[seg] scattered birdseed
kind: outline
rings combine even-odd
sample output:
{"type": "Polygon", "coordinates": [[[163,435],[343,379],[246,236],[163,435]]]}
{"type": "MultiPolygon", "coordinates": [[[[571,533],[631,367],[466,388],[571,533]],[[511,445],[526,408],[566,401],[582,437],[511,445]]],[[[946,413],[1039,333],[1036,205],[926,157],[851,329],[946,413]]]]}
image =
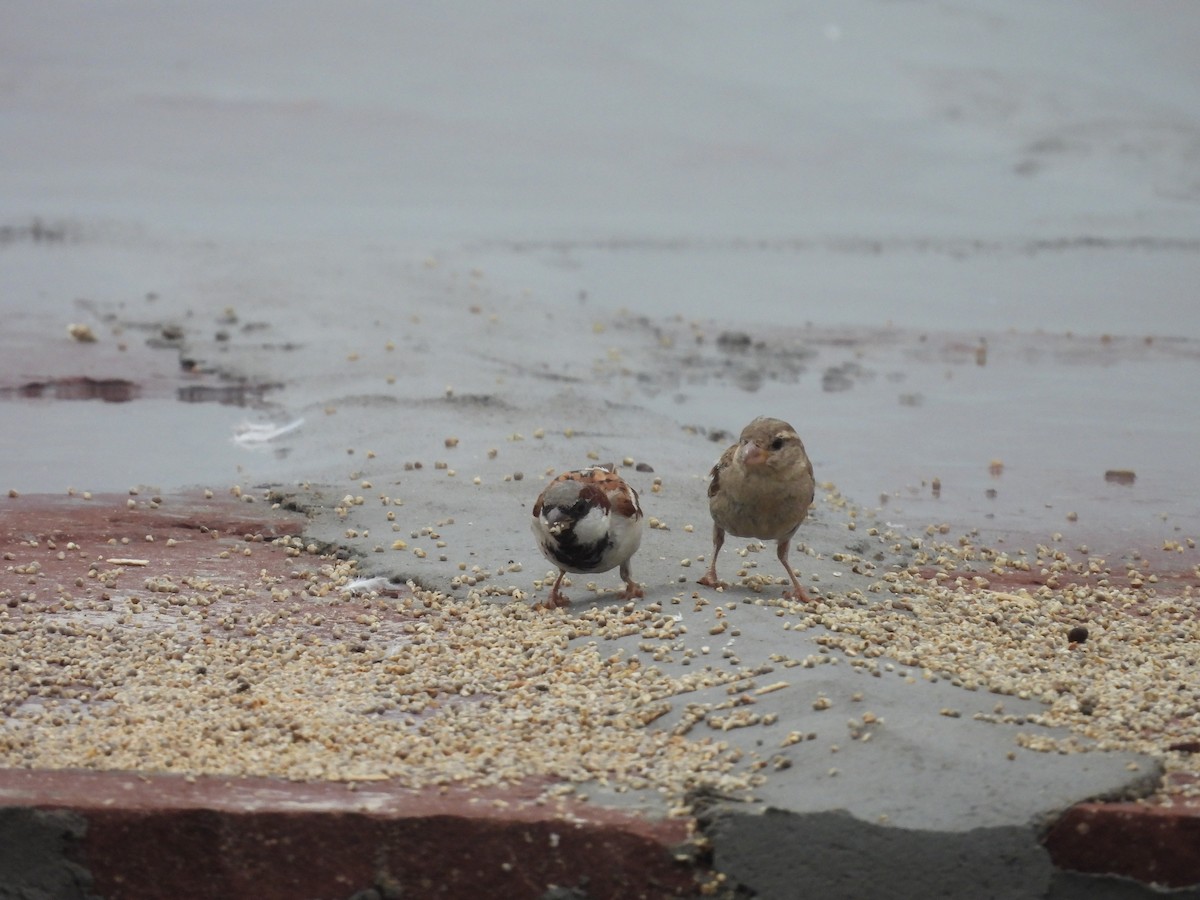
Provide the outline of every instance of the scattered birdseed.
{"type": "MultiPolygon", "coordinates": [[[[84,548],[94,562],[86,578],[54,595],[48,562],[29,548],[4,554],[13,576],[38,582],[0,595],[0,624],[21,670],[0,684],[6,728],[0,736],[0,765],[159,769],[185,773],[260,774],[361,781],[390,776],[409,784],[494,783],[526,776],[576,781],[643,778],[673,791],[695,772],[708,783],[745,785],[747,776],[727,749],[689,734],[767,725],[771,718],[736,702],[783,689],[725,675],[709,646],[665,648],[693,670],[678,678],[604,648],[602,641],[631,634],[649,655],[687,631],[658,604],[600,606],[567,614],[533,610],[521,590],[488,584],[490,574],[461,564],[455,594],[381,588],[345,597],[340,587],[358,577],[353,563],[317,556],[316,545],[254,541],[256,554],[287,550],[291,578],[221,585],[218,575],[167,578],[157,571],[121,572],[139,562],[84,548]],[[682,696],[702,686],[741,683],[729,706],[682,703],[682,696]],[[49,608],[53,601],[91,609],[69,635],[49,608]],[[654,730],[671,704],[684,710],[670,731],[654,730]],[[521,751],[535,741],[546,756],[521,751]]],[[[773,606],[766,619],[792,631],[815,630],[821,652],[802,659],[771,658],[801,680],[817,665],[848,664],[876,676],[882,672],[1037,700],[1042,710],[1019,719],[1000,708],[984,720],[1068,727],[1071,738],[1023,735],[1021,746],[1042,752],[1077,752],[1089,744],[1162,757],[1169,772],[1199,771],[1198,754],[1169,749],[1194,739],[1194,710],[1200,707],[1200,630],[1194,589],[1135,554],[1110,562],[1052,541],[1025,551],[981,546],[974,535],[951,537],[944,523],[911,536],[867,519],[856,538],[905,556],[892,571],[880,556],[878,580],[858,594],[829,592],[813,605],[781,601],[774,578],[753,582],[763,593],[690,593],[697,612],[705,606],[728,629],[721,605],[733,594],[743,606],[773,606]]],[[[862,575],[876,570],[854,552],[833,561],[862,575]]],[[[854,740],[867,740],[877,717],[864,712],[851,730],[854,740]]],[[[227,557],[251,548],[214,532],[209,536],[227,557]]],[[[1178,566],[1178,553],[1195,552],[1195,540],[1180,538],[1162,548],[1178,566]]],[[[428,527],[412,532],[414,542],[446,544],[428,527]]],[[[780,747],[816,738],[789,731],[780,747]]],[[[742,555],[747,566],[764,547],[756,543],[742,555]]],[[[65,538],[53,548],[44,537],[38,553],[57,554],[65,538]]],[[[834,702],[819,695],[812,708],[829,710],[834,702]]]]}
{"type": "Polygon", "coordinates": [[[783,681],[779,681],[757,689],[753,692],[757,695],[762,695],[771,693],[785,688],[789,686],[789,682],[783,681]]]}
{"type": "MultiPolygon", "coordinates": [[[[1168,750],[1174,741],[1187,739],[1200,701],[1200,673],[1192,662],[1200,656],[1200,621],[1194,616],[1195,586],[1187,577],[1168,580],[1135,551],[1113,566],[1081,547],[1078,559],[1065,549],[1042,544],[1030,551],[981,546],[972,534],[941,543],[942,526],[930,526],[931,539],[915,545],[911,564],[883,574],[867,593],[893,596],[892,602],[818,607],[803,627],[824,626],[828,631],[817,638],[825,650],[836,649],[872,674],[893,670],[907,681],[915,681],[909,670],[919,669],[926,680],[945,679],[960,687],[1041,701],[1043,712],[1020,719],[1023,723],[1070,728],[1072,734],[1064,739],[1022,734],[1021,746],[1044,752],[1079,752],[1089,746],[1147,754],[1161,759],[1167,772],[1200,775],[1200,759],[1168,750]],[[989,584],[1014,578],[1028,581],[1028,587],[997,591],[989,584]],[[1086,614],[1089,626],[1076,624],[1086,614]]],[[[1183,792],[1172,779],[1165,790],[1183,792]]]]}
{"type": "MultiPolygon", "coordinates": [[[[727,792],[747,789],[749,774],[735,771],[737,754],[709,738],[686,739],[654,726],[695,684],[605,649],[597,641],[620,622],[675,624],[633,604],[595,609],[578,618],[533,610],[526,601],[480,602],[358,578],[355,562],[315,556],[284,577],[264,568],[258,582],[245,583],[240,575],[173,578],[153,570],[143,584],[122,587],[123,600],[115,609],[99,581],[84,580],[70,602],[96,612],[65,624],[49,594],[37,588],[15,607],[0,606],[8,663],[0,695],[6,726],[0,734],[0,765],[17,767],[152,770],[185,774],[255,775],[361,783],[388,778],[413,787],[456,784],[497,785],[533,778],[572,784],[621,776],[621,784],[645,784],[681,796],[695,781],[727,792]]],[[[23,577],[52,584],[27,546],[23,577]]],[[[763,718],[736,708],[727,715],[727,727],[746,727],[763,718]]],[[[265,553],[295,548],[291,538],[262,544],[265,553]]],[[[222,537],[223,553],[242,542],[222,537]]],[[[476,566],[467,580],[488,574],[476,566]]]]}

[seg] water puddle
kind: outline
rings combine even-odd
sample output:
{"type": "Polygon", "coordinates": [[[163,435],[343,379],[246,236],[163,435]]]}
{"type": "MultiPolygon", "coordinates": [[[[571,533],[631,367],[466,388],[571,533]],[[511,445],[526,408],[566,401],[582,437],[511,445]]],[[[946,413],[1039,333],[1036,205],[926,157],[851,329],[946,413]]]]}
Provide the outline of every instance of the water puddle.
{"type": "Polygon", "coordinates": [[[123,379],[97,379],[89,377],[74,377],[41,381],[31,381],[17,387],[0,388],[0,399],[100,400],[112,403],[119,403],[131,401],[140,395],[140,387],[133,382],[123,379]]]}
{"type": "MultiPolygon", "coordinates": [[[[279,410],[276,396],[283,384],[243,376],[229,357],[274,347],[261,341],[265,323],[240,323],[231,307],[202,318],[187,310],[170,313],[159,309],[157,294],[146,294],[144,308],[79,299],[72,313],[80,321],[67,327],[74,344],[48,346],[10,334],[3,353],[7,376],[0,380],[0,490],[24,493],[59,492],[69,488],[96,493],[127,490],[136,485],[172,489],[206,485],[224,489],[239,481],[243,465],[262,470],[264,458],[281,457],[288,452],[275,438],[301,427],[279,410]]],[[[51,240],[36,223],[29,238],[51,240]]],[[[30,336],[45,334],[43,325],[27,325],[30,336]]]]}
{"type": "MultiPolygon", "coordinates": [[[[261,462],[263,453],[286,453],[269,443],[281,426],[261,421],[269,407],[265,397],[277,385],[233,383],[146,386],[127,379],[78,376],[40,379],[0,388],[2,427],[0,431],[0,489],[23,493],[62,492],[71,489],[96,492],[123,491],[136,485],[169,488],[203,486],[224,489],[237,482],[243,465],[261,462]]],[[[286,430],[295,430],[300,425],[288,422],[286,430]]]]}
{"type": "Polygon", "coordinates": [[[16,490],[22,493],[59,493],[71,488],[95,492],[123,491],[137,485],[167,489],[194,486],[224,490],[238,482],[240,467],[262,458],[256,451],[234,442],[234,434],[247,417],[247,409],[214,403],[183,403],[170,399],[150,398],[129,402],[60,402],[50,399],[24,399],[6,403],[0,409],[4,424],[0,434],[0,490],[16,490]]]}
{"type": "Polygon", "coordinates": [[[669,342],[688,351],[664,357],[661,371],[637,373],[632,392],[641,403],[714,434],[714,458],[731,437],[727,432],[763,412],[789,419],[803,435],[819,479],[832,482],[856,504],[883,508],[885,517],[913,529],[944,522],[955,536],[977,528],[988,541],[1061,535],[1064,542],[1121,549],[1200,537],[1200,514],[1186,485],[1193,483],[1200,426],[1192,398],[1200,351],[1192,342],[1017,334],[971,337],[863,330],[845,335],[815,329],[735,340],[724,334],[669,342]]]}

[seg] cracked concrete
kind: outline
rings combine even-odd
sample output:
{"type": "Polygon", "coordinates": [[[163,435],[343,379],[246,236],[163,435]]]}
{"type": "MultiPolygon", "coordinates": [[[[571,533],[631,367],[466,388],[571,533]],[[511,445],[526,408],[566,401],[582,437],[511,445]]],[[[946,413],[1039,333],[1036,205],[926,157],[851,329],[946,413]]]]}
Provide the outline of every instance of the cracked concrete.
{"type": "MultiPolygon", "coordinates": [[[[1191,394],[1197,360],[1195,133],[1194,7],[1178,2],[1148,20],[1134,2],[1091,7],[980,3],[882,5],[864,0],[824,11],[609,8],[578,19],[535,3],[517,28],[506,11],[398,9],[348,17],[312,9],[283,27],[270,3],[196,8],[173,19],[74,5],[77,30],[30,6],[0,36],[16,139],[7,143],[0,191],[2,486],[21,496],[192,490],[276,497],[308,514],[304,537],[357,558],[362,573],[430,587],[471,603],[536,602],[547,568],[528,533],[528,510],[550,471],[615,461],[656,519],[632,565],[652,604],[688,628],[667,641],[638,634],[582,638],[676,675],[738,675],[676,697],[651,727],[723,740],[760,784],[722,796],[696,795],[718,890],[745,897],[854,896],[1136,897],[1200,882],[1187,856],[1110,815],[1103,847],[1069,858],[1041,843],[1054,819],[1083,800],[1126,798],[1128,815],[1164,808],[1137,796],[1174,790],[1172,829],[1196,811],[1180,777],[1187,750],[1044,752],[1067,733],[1038,724],[1047,698],[996,693],[1005,663],[975,681],[850,646],[832,624],[912,599],[879,585],[940,540],[1108,557],[1122,588],[1153,561],[1160,596],[1194,604],[1197,513],[1189,493],[1197,435],[1191,394]],[[727,547],[721,566],[735,584],[721,595],[694,586],[709,548],[703,478],[730,433],[763,411],[794,422],[825,486],[793,556],[807,586],[826,599],[829,623],[775,601],[773,556],[747,544],[727,547]]],[[[31,787],[4,814],[5,888],[13,895],[79,897],[92,888],[65,847],[82,840],[80,820],[31,787]]],[[[612,781],[583,790],[596,808],[656,821],[686,800],[612,781]]],[[[615,575],[571,584],[575,621],[613,615],[615,575]]],[[[1053,645],[1088,666],[1128,636],[1121,622],[1089,620],[1092,648],[1053,645]]],[[[1183,624],[1147,656],[1189,655],[1193,643],[1183,624]]],[[[994,584],[993,595],[1046,586],[1036,566],[1024,581],[994,584]]],[[[388,890],[370,868],[342,893],[388,890]]],[[[588,894],[575,880],[527,896],[588,894]]],[[[199,795],[186,810],[202,818],[214,800],[199,795]]],[[[1054,639],[1028,625],[1025,641],[1054,639]]]]}

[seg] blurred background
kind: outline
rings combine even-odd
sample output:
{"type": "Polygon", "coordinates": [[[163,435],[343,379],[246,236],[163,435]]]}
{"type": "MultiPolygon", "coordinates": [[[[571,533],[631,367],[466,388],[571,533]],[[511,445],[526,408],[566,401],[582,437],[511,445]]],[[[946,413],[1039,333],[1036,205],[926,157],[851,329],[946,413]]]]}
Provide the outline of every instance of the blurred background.
{"type": "Polygon", "coordinates": [[[370,369],[377,390],[428,397],[452,382],[524,397],[539,364],[565,372],[585,407],[591,388],[681,424],[720,433],[764,410],[794,420],[820,470],[863,503],[903,500],[927,519],[1064,522],[1137,519],[1140,528],[1193,528],[1200,372],[1200,7],[1191,1],[855,0],[839,3],[486,3],[40,2],[7,2],[0,31],[0,343],[0,471],[20,490],[192,483],[252,469],[264,479],[319,475],[321,430],[304,412],[350,390],[333,366],[357,351],[354,337],[397,341],[410,365],[370,369]],[[201,340],[243,346],[220,374],[256,388],[205,407],[178,403],[201,340]],[[69,379],[119,376],[137,383],[136,401],[63,403],[52,387],[69,379]],[[267,458],[229,440],[249,409],[282,428],[304,417],[267,458]],[[430,328],[452,309],[511,325],[503,334],[465,318],[430,328]],[[100,339],[92,349],[66,334],[68,323],[91,324],[100,339]],[[595,364],[617,349],[624,355],[613,371],[595,364]],[[156,340],[181,358],[145,355],[156,340]],[[182,321],[184,340],[162,330],[182,321]]]}

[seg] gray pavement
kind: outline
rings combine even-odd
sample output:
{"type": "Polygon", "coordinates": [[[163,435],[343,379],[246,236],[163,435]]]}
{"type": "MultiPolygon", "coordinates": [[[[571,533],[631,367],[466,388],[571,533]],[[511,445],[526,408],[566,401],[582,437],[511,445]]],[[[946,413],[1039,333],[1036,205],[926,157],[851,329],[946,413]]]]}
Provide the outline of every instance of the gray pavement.
{"type": "MultiPolygon", "coordinates": [[[[805,439],[824,488],[799,538],[801,577],[840,610],[892,601],[869,586],[907,562],[930,522],[1023,547],[1059,530],[1109,553],[1196,531],[1197,512],[1177,486],[1191,475],[1197,423],[1185,419],[1197,360],[1196,127],[1195,6],[1169,3],[1151,21],[1137,4],[856,3],[830,17],[780,6],[709,18],[688,7],[593,11],[586,29],[560,9],[531,3],[521,28],[491,9],[386,14],[362,45],[350,14],[311,11],[279,33],[273,5],[214,5],[166,23],[127,9],[68,31],[29,5],[0,39],[17,140],[6,140],[0,185],[3,432],[4,487],[25,491],[270,487],[312,514],[311,537],[351,549],[367,572],[493,602],[538,600],[546,570],[528,530],[529,508],[549,473],[610,460],[620,465],[656,520],[633,564],[647,598],[688,628],[665,645],[630,636],[602,640],[673,674],[744,672],[746,691],[788,683],[754,698],[753,712],[777,719],[720,733],[764,783],[700,802],[718,866],[762,897],[787,897],[825,877],[812,896],[865,896],[863,884],[894,883],[893,896],[1096,897],[1097,884],[1053,873],[1036,839],[1048,818],[1077,800],[1147,791],[1158,770],[1153,760],[1124,753],[1044,754],[1021,746],[1040,703],[966,688],[884,657],[871,666],[820,644],[825,626],[740,584],[719,595],[693,584],[710,549],[703,479],[730,433],[761,412],[791,420],[805,439]],[[134,403],[30,404],[20,386],[80,376],[128,378],[141,387],[134,403]],[[1135,489],[1102,481],[1110,468],[1137,469],[1135,489]],[[88,323],[100,340],[82,344],[66,336],[68,323],[88,323]],[[867,575],[834,558],[845,552],[873,560],[867,575]],[[232,31],[251,36],[239,49],[223,43],[232,31]]],[[[576,616],[615,603],[613,574],[568,588],[576,616]]],[[[679,728],[686,703],[721,704],[729,682],[681,696],[655,727],[679,728]]],[[[727,545],[721,571],[777,575],[771,551],[740,556],[727,545]]],[[[661,811],[666,801],[653,791],[595,789],[595,800],[661,811]]]]}
{"type": "MultiPolygon", "coordinates": [[[[701,351],[661,346],[669,321],[627,330],[628,316],[596,317],[597,328],[581,328],[568,355],[552,338],[557,325],[534,308],[524,316],[508,308],[498,318],[445,304],[426,308],[389,351],[383,334],[365,335],[356,322],[324,323],[318,336],[292,318],[249,330],[253,340],[210,341],[200,327],[178,352],[254,382],[281,384],[268,411],[278,427],[304,420],[245,459],[236,481],[247,493],[268,486],[312,516],[308,537],[347,548],[361,559],[363,573],[493,602],[535,602],[548,591],[537,584],[552,569],[538,554],[529,529],[529,509],[551,471],[612,460],[641,493],[646,514],[656,520],[634,561],[634,575],[647,586],[639,608],[657,604],[687,628],[667,641],[646,641],[638,634],[600,639],[606,650],[625,653],[680,677],[710,671],[718,683],[671,699],[671,711],[652,727],[678,728],[693,703],[717,717],[735,688],[756,700],[752,712],[773,722],[717,731],[701,720],[690,729],[695,737],[717,737],[743,752],[738,772],[759,771],[762,784],[694,799],[705,810],[719,867],[762,896],[787,896],[802,871],[793,852],[762,853],[765,827],[778,849],[814,839],[860,847],[873,861],[870,876],[860,872],[861,857],[832,854],[803,867],[821,869],[832,885],[847,877],[841,896],[857,896],[863,879],[894,868],[899,897],[977,885],[993,896],[1049,896],[1053,872],[1038,840],[1042,827],[1071,803],[1090,798],[1136,796],[1154,789],[1160,771],[1155,760],[1125,753],[1058,754],[1023,750],[1018,735],[1063,736],[1021,719],[1039,712],[1039,702],[954,686],[949,679],[884,657],[868,663],[820,645],[826,630],[797,608],[738,583],[737,569],[777,577],[775,555],[742,542],[726,546],[720,571],[735,584],[721,594],[695,585],[710,547],[704,476],[724,443],[634,402],[620,361],[657,354],[720,385],[723,351],[712,341],[701,351]],[[507,361],[517,343],[551,348],[539,365],[507,361]],[[975,719],[998,709],[1021,724],[975,719]],[[387,374],[402,368],[414,376],[390,383],[387,374]]],[[[795,559],[806,584],[839,607],[893,602],[893,594],[869,592],[885,573],[907,566],[925,533],[887,519],[892,507],[860,507],[827,483],[799,537],[804,553],[795,559]],[[871,574],[857,574],[835,556],[847,552],[876,562],[871,574]]],[[[595,801],[663,814],[681,799],[615,784],[583,786],[595,801]]],[[[573,579],[573,614],[615,607],[619,579],[611,575],[573,579]]],[[[792,375],[803,386],[811,368],[834,368],[856,350],[795,337],[792,345],[807,366],[792,375]]],[[[765,411],[746,393],[745,416],[765,411]]],[[[767,377],[789,377],[766,364],[767,377]]]]}

